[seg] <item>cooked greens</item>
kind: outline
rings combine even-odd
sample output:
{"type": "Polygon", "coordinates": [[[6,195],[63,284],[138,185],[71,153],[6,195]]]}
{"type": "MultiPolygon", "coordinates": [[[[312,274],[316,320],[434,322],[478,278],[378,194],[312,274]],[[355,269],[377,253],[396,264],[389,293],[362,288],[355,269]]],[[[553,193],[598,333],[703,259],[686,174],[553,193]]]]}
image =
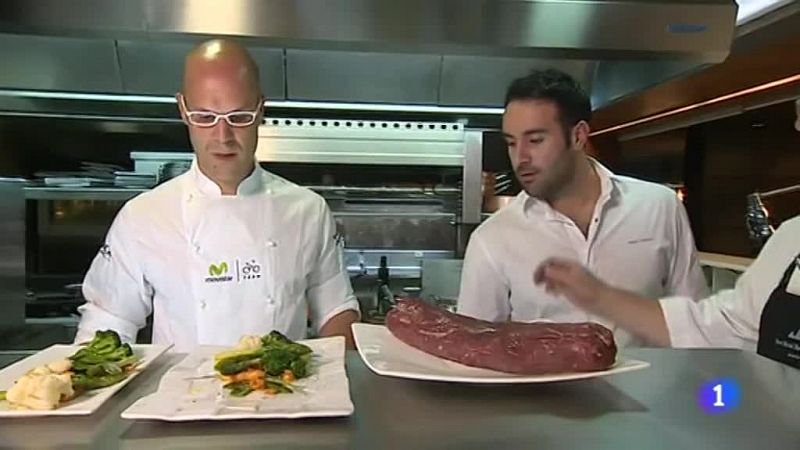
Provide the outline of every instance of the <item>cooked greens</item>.
{"type": "Polygon", "coordinates": [[[93,390],[113,385],[125,379],[129,374],[131,369],[139,362],[140,358],[134,355],[133,351],[129,344],[121,342],[119,335],[113,330],[97,331],[92,341],[68,358],[72,366],[72,383],[74,388],[80,390],[93,390]]]}
{"type": "Polygon", "coordinates": [[[309,375],[309,366],[313,352],[308,346],[292,341],[278,331],[273,331],[267,335],[262,337],[258,347],[242,348],[215,354],[215,370],[228,381],[225,387],[232,396],[244,396],[255,390],[261,390],[277,393],[289,393],[294,392],[290,382],[309,375]]]}

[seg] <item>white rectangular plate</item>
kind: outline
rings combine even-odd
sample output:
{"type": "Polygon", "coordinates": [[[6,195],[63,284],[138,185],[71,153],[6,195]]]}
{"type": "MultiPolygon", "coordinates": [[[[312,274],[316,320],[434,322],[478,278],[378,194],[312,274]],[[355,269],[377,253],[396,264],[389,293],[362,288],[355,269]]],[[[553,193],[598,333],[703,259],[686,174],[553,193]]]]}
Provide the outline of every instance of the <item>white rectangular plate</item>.
{"type": "Polygon", "coordinates": [[[616,363],[610,368],[603,371],[553,374],[528,376],[500,372],[467,366],[430,355],[404,343],[392,335],[386,326],[356,323],[352,325],[353,333],[361,358],[370,369],[380,375],[412,379],[451,382],[507,384],[522,383],[539,383],[574,380],[592,378],[638,370],[649,367],[649,363],[636,360],[629,360],[618,357],[616,363]]]}
{"type": "MultiPolygon", "coordinates": [[[[89,415],[99,408],[102,404],[144,370],[157,358],[171,347],[163,345],[131,345],[135,355],[141,356],[142,360],[137,370],[121,382],[109,387],[87,392],[53,410],[33,410],[13,408],[8,401],[0,401],[0,417],[68,416],[73,415],[89,415]]],[[[82,347],[77,345],[66,345],[56,344],[0,370],[0,390],[8,391],[14,383],[18,379],[33,368],[64,359],[78,351],[82,347]]]]}
{"type": "Polygon", "coordinates": [[[270,396],[255,392],[243,398],[230,397],[224,390],[220,381],[213,376],[214,354],[227,349],[223,347],[201,346],[172,368],[163,376],[156,392],[139,400],[121,414],[124,419],[149,419],[171,421],[258,419],[290,419],[318,417],[350,416],[354,408],[350,397],[349,384],[344,365],[345,343],[343,336],[329,338],[301,341],[314,351],[311,376],[296,381],[297,392],[270,396]]]}

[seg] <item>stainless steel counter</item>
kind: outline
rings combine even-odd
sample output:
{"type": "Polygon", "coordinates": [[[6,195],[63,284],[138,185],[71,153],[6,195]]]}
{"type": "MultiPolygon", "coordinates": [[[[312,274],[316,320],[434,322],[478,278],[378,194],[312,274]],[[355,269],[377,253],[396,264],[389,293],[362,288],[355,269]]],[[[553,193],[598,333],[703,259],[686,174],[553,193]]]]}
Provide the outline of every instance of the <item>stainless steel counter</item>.
{"type": "MultiPolygon", "coordinates": [[[[729,350],[669,350],[639,349],[628,351],[628,356],[651,361],[651,369],[595,380],[524,386],[474,386],[382,378],[370,372],[354,352],[349,352],[347,361],[351,392],[356,411],[351,418],[290,421],[254,421],[175,423],[126,421],[118,415],[138,397],[154,390],[161,375],[178,356],[162,358],[149,372],[142,374],[95,414],[89,417],[0,420],[0,447],[75,448],[257,448],[430,448],[643,449],[800,449],[800,371],[751,354],[729,350]],[[723,416],[707,416],[696,407],[696,391],[702,383],[717,377],[736,377],[742,389],[742,403],[738,410],[723,416]]],[[[7,364],[12,356],[1,355],[0,364],[7,364]]]]}

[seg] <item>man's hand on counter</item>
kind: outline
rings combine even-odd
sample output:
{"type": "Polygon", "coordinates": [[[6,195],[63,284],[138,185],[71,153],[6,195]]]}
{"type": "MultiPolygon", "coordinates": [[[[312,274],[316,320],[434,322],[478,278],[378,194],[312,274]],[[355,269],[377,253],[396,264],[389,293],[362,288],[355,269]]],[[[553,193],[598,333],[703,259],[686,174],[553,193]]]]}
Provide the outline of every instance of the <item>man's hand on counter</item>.
{"type": "Polygon", "coordinates": [[[553,258],[545,261],[535,271],[533,277],[536,285],[543,285],[548,292],[566,297],[570,302],[587,311],[610,320],[653,345],[662,346],[670,346],[670,341],[667,326],[659,302],[628,291],[612,287],[601,281],[582,265],[575,261],[553,258]]]}

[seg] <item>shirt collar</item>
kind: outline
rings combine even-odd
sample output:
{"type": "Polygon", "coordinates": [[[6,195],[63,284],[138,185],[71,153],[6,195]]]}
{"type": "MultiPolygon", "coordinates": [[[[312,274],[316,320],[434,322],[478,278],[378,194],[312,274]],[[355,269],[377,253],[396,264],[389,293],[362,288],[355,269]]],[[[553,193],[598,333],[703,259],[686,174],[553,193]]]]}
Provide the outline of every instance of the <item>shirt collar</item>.
{"type": "MultiPolygon", "coordinates": [[[[601,191],[598,200],[598,206],[601,207],[619,192],[615,184],[618,176],[595,159],[591,157],[587,157],[594,168],[599,177],[601,185],[601,191]]],[[[545,219],[552,220],[565,220],[564,216],[553,209],[548,203],[533,197],[529,195],[523,190],[520,194],[522,210],[524,215],[530,217],[538,214],[543,215],[545,219]]]]}
{"type": "MultiPolygon", "coordinates": [[[[195,188],[202,194],[213,197],[221,197],[222,193],[220,187],[200,170],[199,166],[195,157],[190,170],[190,179],[195,188]]],[[[253,170],[238,186],[236,196],[247,196],[255,194],[261,191],[266,182],[265,171],[257,162],[253,170]]]]}

